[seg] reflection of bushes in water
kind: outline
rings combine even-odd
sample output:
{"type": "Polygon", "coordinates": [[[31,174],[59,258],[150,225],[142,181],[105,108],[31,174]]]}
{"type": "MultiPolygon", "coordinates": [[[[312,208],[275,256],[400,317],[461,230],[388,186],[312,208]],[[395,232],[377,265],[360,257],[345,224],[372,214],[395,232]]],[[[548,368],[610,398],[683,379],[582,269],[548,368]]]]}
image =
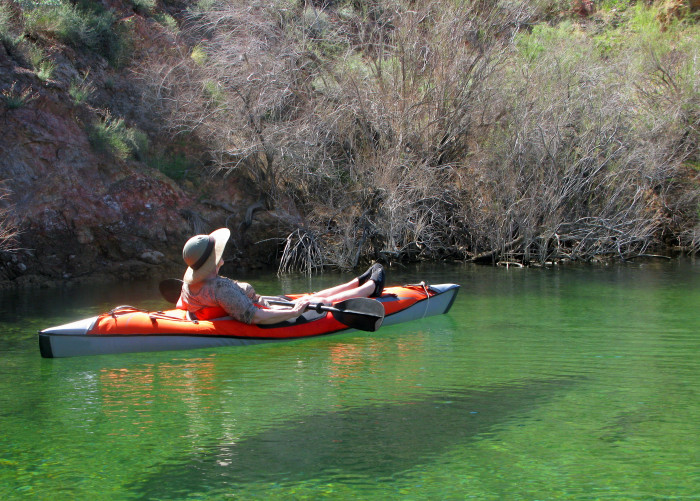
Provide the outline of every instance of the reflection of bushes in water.
{"type": "MultiPolygon", "coordinates": [[[[313,246],[301,246],[303,238],[291,236],[297,251],[287,255],[282,270],[330,265],[353,268],[362,259],[400,260],[451,257],[479,259],[541,262],[566,258],[588,260],[600,255],[631,256],[678,238],[697,224],[698,187],[679,182],[682,163],[697,160],[697,44],[684,38],[696,28],[673,25],[664,31],[638,8],[628,9],[633,31],[621,33],[619,19],[597,30],[571,22],[528,29],[542,13],[530,4],[507,8],[484,3],[433,1],[409,8],[372,9],[371,15],[348,6],[313,17],[325,21],[321,29],[308,29],[309,11],[280,15],[270,3],[233,4],[192,16],[193,33],[206,33],[206,45],[198,45],[208,63],[152,66],[155,97],[172,112],[176,126],[197,131],[212,147],[212,155],[222,169],[236,170],[252,179],[273,200],[295,199],[306,215],[307,235],[316,235],[313,246]],[[313,263],[297,259],[313,248],[313,263]]],[[[697,248],[700,243],[694,235],[684,243],[697,248]]]]}

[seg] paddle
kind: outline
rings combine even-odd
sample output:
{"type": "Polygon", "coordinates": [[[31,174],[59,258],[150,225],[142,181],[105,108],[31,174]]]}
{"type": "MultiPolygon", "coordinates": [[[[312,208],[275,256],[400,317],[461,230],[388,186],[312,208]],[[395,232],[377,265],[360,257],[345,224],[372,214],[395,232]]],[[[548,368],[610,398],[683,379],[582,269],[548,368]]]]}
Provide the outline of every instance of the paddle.
{"type": "MultiPolygon", "coordinates": [[[[308,309],[312,309],[318,312],[326,311],[331,313],[336,320],[350,327],[360,330],[374,332],[381,326],[385,313],[383,305],[378,300],[367,298],[353,298],[337,303],[333,306],[327,306],[320,303],[309,304],[308,309]]],[[[177,303],[181,293],[182,281],[178,279],[170,278],[160,282],[159,287],[160,293],[168,302],[177,303]]],[[[284,301],[268,300],[269,304],[285,306],[293,306],[292,302],[284,301]]]]}
{"type": "Polygon", "coordinates": [[[178,302],[181,292],[183,282],[179,279],[172,278],[168,278],[161,281],[159,285],[159,289],[161,294],[165,300],[169,302],[174,304],[178,302]]]}
{"type": "MultiPolygon", "coordinates": [[[[337,303],[333,306],[327,306],[320,303],[310,303],[306,309],[312,309],[320,313],[323,311],[330,312],[336,320],[350,327],[360,330],[374,332],[380,327],[383,321],[385,313],[383,305],[379,301],[368,298],[352,298],[337,303]]],[[[284,301],[268,300],[268,304],[293,307],[294,303],[284,301]]]]}

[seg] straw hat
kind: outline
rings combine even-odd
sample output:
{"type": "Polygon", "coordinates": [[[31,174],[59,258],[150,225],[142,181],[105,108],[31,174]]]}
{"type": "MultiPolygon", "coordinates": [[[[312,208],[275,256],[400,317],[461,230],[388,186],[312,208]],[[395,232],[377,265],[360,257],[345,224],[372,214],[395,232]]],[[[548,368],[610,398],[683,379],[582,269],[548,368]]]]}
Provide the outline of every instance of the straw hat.
{"type": "Polygon", "coordinates": [[[216,271],[216,267],[223,254],[224,249],[230,236],[230,230],[227,228],[220,228],[208,235],[198,235],[193,237],[188,240],[183,249],[183,259],[188,266],[183,279],[185,283],[193,283],[201,281],[212,275],[216,271]]]}

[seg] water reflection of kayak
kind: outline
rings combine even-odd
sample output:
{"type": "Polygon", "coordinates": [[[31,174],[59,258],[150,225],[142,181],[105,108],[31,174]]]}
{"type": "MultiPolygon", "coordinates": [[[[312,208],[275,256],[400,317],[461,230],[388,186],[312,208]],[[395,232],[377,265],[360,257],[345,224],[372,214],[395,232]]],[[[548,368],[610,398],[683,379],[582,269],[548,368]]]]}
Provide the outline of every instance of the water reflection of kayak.
{"type": "MultiPolygon", "coordinates": [[[[271,325],[247,325],[226,317],[205,320],[191,319],[184,310],[146,311],[130,306],[120,306],[101,315],[46,329],[39,332],[39,342],[41,355],[46,358],[153,351],[162,351],[251,344],[319,336],[352,330],[356,326],[352,316],[363,315],[363,311],[335,314],[331,311],[310,310],[294,320],[271,325]],[[344,314],[351,316],[350,322],[345,318],[344,314]]],[[[460,286],[453,284],[427,285],[422,284],[387,287],[381,297],[377,299],[384,309],[383,325],[391,325],[449,312],[460,286]]]]}

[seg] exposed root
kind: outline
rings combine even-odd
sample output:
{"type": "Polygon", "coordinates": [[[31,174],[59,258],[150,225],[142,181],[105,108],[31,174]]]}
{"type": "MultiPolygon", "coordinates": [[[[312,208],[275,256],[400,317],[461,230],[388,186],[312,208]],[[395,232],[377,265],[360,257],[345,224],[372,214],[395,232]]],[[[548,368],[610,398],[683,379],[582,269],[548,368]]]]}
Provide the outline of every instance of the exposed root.
{"type": "Polygon", "coordinates": [[[297,229],[288,235],[282,257],[278,269],[278,275],[299,271],[309,275],[313,274],[316,271],[322,269],[324,264],[323,255],[315,235],[302,229],[297,229]]]}

